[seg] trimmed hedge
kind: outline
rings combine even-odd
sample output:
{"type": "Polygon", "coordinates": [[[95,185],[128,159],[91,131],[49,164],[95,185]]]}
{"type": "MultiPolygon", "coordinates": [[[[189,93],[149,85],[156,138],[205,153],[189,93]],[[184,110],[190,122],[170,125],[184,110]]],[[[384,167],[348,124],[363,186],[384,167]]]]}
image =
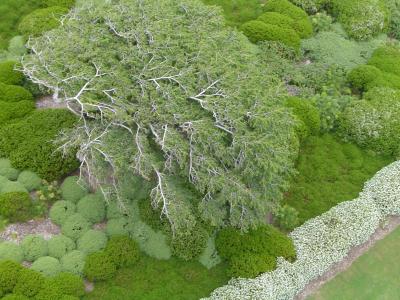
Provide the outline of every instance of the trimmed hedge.
{"type": "Polygon", "coordinates": [[[93,281],[101,281],[110,279],[114,277],[117,269],[110,255],[104,251],[93,253],[88,255],[85,262],[84,273],[88,280],[93,281]]]}
{"type": "Polygon", "coordinates": [[[32,210],[33,208],[32,201],[29,194],[24,192],[9,192],[11,193],[0,194],[0,215],[5,218],[11,222],[23,222],[28,220],[33,216],[32,210]]]}
{"type": "Polygon", "coordinates": [[[77,250],[73,250],[62,257],[61,260],[62,271],[74,274],[82,277],[84,268],[85,262],[85,254],[82,252],[77,250]]]}
{"type": "Polygon", "coordinates": [[[281,27],[292,28],[293,30],[294,21],[291,17],[275,12],[267,12],[263,14],[257,19],[257,20],[267,24],[275,25],[281,27]]]}
{"type": "Polygon", "coordinates": [[[60,273],[61,271],[61,265],[58,259],[48,256],[44,256],[46,257],[41,257],[32,263],[31,269],[36,271],[44,275],[44,276],[51,277],[56,275],[60,273]]]}
{"type": "Polygon", "coordinates": [[[22,171],[19,175],[17,181],[23,185],[29,192],[34,190],[38,190],[41,186],[42,185],[42,181],[40,177],[35,173],[31,171],[25,170],[26,171],[22,171]]]}
{"type": "Polygon", "coordinates": [[[111,258],[113,262],[117,268],[126,267],[134,265],[139,259],[140,255],[138,244],[130,238],[126,236],[113,236],[107,243],[105,251],[111,258]]]}
{"type": "Polygon", "coordinates": [[[13,61],[6,61],[4,62],[0,62],[0,82],[9,85],[17,85],[21,84],[24,78],[24,76],[20,71],[16,71],[15,68],[17,63],[13,61]]]}
{"type": "Polygon", "coordinates": [[[22,248],[18,245],[14,243],[10,242],[4,242],[0,243],[0,260],[11,260],[20,263],[22,262],[24,258],[24,254],[22,248]]]}
{"type": "Polygon", "coordinates": [[[63,235],[57,235],[53,237],[48,241],[48,255],[55,258],[60,259],[65,255],[70,252],[76,248],[76,246],[73,240],[63,235]]]}
{"type": "Polygon", "coordinates": [[[76,240],[82,236],[86,232],[90,229],[90,224],[88,220],[81,215],[77,213],[74,214],[68,217],[62,226],[62,233],[66,236],[74,240],[76,240]]]}
{"type": "Polygon", "coordinates": [[[88,194],[88,190],[86,186],[83,182],[79,181],[79,177],[77,176],[70,176],[65,179],[61,186],[61,191],[63,199],[67,201],[72,201],[70,202],[76,203],[82,198],[86,195],[88,194]]]}
{"type": "Polygon", "coordinates": [[[77,205],[77,212],[79,213],[89,221],[89,222],[94,223],[98,223],[102,221],[104,219],[105,215],[105,201],[100,195],[94,194],[90,194],[80,199],[77,205]]]}
{"type": "Polygon", "coordinates": [[[33,102],[34,100],[33,96],[29,91],[24,88],[20,86],[3,84],[4,83],[0,83],[0,101],[3,102],[8,102],[12,103],[24,101],[29,101],[33,102]]]}
{"type": "Polygon", "coordinates": [[[49,216],[52,221],[56,224],[61,225],[63,225],[67,219],[71,216],[75,214],[76,210],[76,205],[73,203],[69,201],[59,200],[61,201],[56,201],[52,206],[49,212],[49,216]]]}
{"type": "Polygon", "coordinates": [[[107,237],[105,233],[101,231],[95,230],[89,230],[81,236],[77,241],[77,249],[87,254],[90,254],[101,250],[104,249],[107,243],[107,237]]]}
{"type": "Polygon", "coordinates": [[[76,118],[73,114],[66,110],[58,109],[44,109],[42,110],[34,110],[31,115],[24,119],[14,123],[3,126],[0,130],[0,156],[9,158],[13,166],[18,169],[35,171],[41,178],[51,181],[71,172],[75,170],[79,165],[74,153],[64,156],[61,152],[56,151],[57,147],[52,141],[56,138],[60,131],[71,127],[74,125],[76,118]]]}
{"type": "Polygon", "coordinates": [[[18,28],[20,32],[26,36],[40,36],[45,32],[55,28],[59,26],[60,24],[59,18],[67,13],[68,9],[64,7],[57,6],[53,6],[48,8],[38,9],[25,16],[20,22],[18,28]]]}
{"type": "Polygon", "coordinates": [[[21,245],[25,260],[28,261],[32,262],[38,259],[38,258],[46,256],[48,253],[48,248],[47,241],[42,237],[38,235],[28,235],[22,240],[21,245]]]}

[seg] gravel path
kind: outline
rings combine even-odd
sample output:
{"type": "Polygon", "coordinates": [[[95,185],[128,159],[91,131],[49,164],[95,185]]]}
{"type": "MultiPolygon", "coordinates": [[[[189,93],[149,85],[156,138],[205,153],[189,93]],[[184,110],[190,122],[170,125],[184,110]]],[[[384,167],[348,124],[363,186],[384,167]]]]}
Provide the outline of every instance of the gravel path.
{"type": "Polygon", "coordinates": [[[335,276],[349,268],[356,259],[361,256],[371,248],[378,241],[384,238],[397,228],[400,224],[400,217],[394,216],[389,218],[388,222],[386,223],[384,227],[380,228],[372,235],[368,241],[352,249],[344,260],[334,265],[324,274],[316,279],[312,281],[296,296],[295,300],[303,300],[314,293],[324,284],[335,277],[335,276]]]}

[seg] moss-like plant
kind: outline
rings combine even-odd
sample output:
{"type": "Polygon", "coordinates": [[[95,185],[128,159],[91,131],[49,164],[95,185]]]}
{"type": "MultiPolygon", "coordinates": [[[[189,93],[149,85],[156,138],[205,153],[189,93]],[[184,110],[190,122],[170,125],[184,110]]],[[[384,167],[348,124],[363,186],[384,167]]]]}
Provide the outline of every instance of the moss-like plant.
{"type": "Polygon", "coordinates": [[[66,272],[71,273],[80,276],[82,276],[85,263],[85,254],[82,252],[77,250],[73,250],[65,255],[61,258],[61,264],[63,272],[66,272]]]}
{"type": "Polygon", "coordinates": [[[105,201],[100,195],[96,194],[89,194],[81,199],[78,203],[77,206],[77,212],[79,213],[84,217],[90,222],[92,223],[96,223],[100,222],[104,219],[105,215],[105,201]]]}
{"type": "Polygon", "coordinates": [[[22,248],[18,245],[14,243],[10,242],[3,242],[1,243],[0,244],[0,259],[3,260],[11,260],[19,263],[23,261],[24,257],[24,254],[22,248]]]}
{"type": "Polygon", "coordinates": [[[56,202],[52,205],[52,206],[49,213],[50,218],[55,224],[62,225],[64,224],[66,220],[76,212],[76,206],[73,202],[61,200],[56,202]]]}
{"type": "Polygon", "coordinates": [[[81,236],[77,241],[77,249],[87,254],[88,254],[102,250],[106,245],[107,243],[107,237],[105,233],[101,231],[95,230],[89,230],[81,236]]]}
{"type": "Polygon", "coordinates": [[[82,278],[74,274],[63,272],[49,279],[48,282],[49,286],[53,286],[55,287],[65,295],[70,295],[76,297],[82,297],[85,293],[85,287],[82,278]]]}
{"type": "Polygon", "coordinates": [[[45,277],[40,273],[31,269],[24,269],[20,273],[18,280],[15,286],[13,291],[17,294],[21,294],[27,297],[33,297],[45,286],[46,282],[45,277]]]}
{"type": "Polygon", "coordinates": [[[65,179],[61,186],[61,191],[63,199],[69,201],[76,203],[88,193],[88,190],[84,182],[80,181],[78,176],[70,176],[65,179]]]}
{"type": "Polygon", "coordinates": [[[28,235],[22,240],[21,245],[24,255],[24,259],[27,261],[33,262],[34,261],[41,257],[46,256],[48,253],[48,247],[47,242],[43,237],[36,235],[28,235]]]}
{"type": "Polygon", "coordinates": [[[0,194],[0,215],[5,218],[12,222],[23,222],[29,220],[33,215],[33,207],[31,198],[29,194],[24,192],[8,192],[10,193],[0,194]]]}
{"type": "Polygon", "coordinates": [[[75,249],[77,247],[76,246],[73,240],[63,235],[57,235],[53,237],[48,241],[48,255],[55,258],[60,259],[69,252],[75,249]]]}
{"type": "Polygon", "coordinates": [[[84,271],[85,275],[89,280],[94,281],[100,281],[109,279],[113,278],[116,272],[116,266],[113,261],[111,257],[108,253],[104,251],[93,253],[87,256],[85,263],[84,271]]]}
{"type": "Polygon", "coordinates": [[[90,224],[86,218],[85,218],[81,215],[77,213],[68,217],[62,226],[62,230],[63,234],[70,238],[74,240],[76,240],[82,236],[85,232],[89,230],[90,226],[90,224]]]}
{"type": "Polygon", "coordinates": [[[35,173],[31,171],[25,170],[20,173],[17,180],[29,191],[31,191],[36,190],[40,188],[42,184],[42,181],[40,177],[35,173]]]}
{"type": "Polygon", "coordinates": [[[10,260],[3,260],[1,261],[0,262],[0,295],[3,295],[12,292],[12,291],[18,280],[19,275],[21,271],[23,268],[20,264],[14,261],[10,260]]]}
{"type": "Polygon", "coordinates": [[[140,254],[138,245],[135,241],[130,238],[126,236],[115,236],[111,237],[106,246],[105,250],[113,261],[117,268],[131,266],[135,264],[139,260],[140,254]]]}
{"type": "Polygon", "coordinates": [[[54,276],[60,273],[61,271],[61,265],[58,259],[48,256],[43,256],[45,257],[41,257],[32,263],[31,269],[35,270],[48,277],[54,276]]]}
{"type": "Polygon", "coordinates": [[[15,70],[17,66],[16,62],[12,61],[6,61],[4,62],[0,62],[0,82],[5,84],[12,85],[17,85],[21,84],[23,79],[24,79],[24,75],[19,71],[15,70]]]}

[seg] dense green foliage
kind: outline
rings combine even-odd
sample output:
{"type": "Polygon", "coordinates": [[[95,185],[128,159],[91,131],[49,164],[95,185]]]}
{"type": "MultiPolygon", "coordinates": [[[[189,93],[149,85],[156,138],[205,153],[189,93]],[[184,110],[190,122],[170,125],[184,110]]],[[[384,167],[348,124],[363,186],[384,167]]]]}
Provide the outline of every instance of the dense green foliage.
{"type": "Polygon", "coordinates": [[[53,141],[61,130],[71,127],[75,122],[75,117],[69,111],[58,109],[45,109],[43,110],[36,110],[29,116],[21,121],[3,126],[0,130],[0,155],[9,158],[13,166],[19,169],[25,170],[25,169],[33,171],[38,174],[41,178],[53,180],[62,176],[74,170],[79,166],[74,153],[70,153],[64,156],[60,151],[56,151],[57,147],[53,141]]]}
{"type": "Polygon", "coordinates": [[[291,108],[298,121],[297,132],[301,140],[311,135],[315,135],[319,134],[321,125],[320,117],[319,112],[311,103],[311,102],[305,99],[301,99],[296,97],[291,97],[287,99],[286,105],[291,108]]]}
{"type": "Polygon", "coordinates": [[[0,100],[0,109],[1,107],[0,116],[0,120],[1,124],[5,124],[10,121],[16,119],[20,119],[26,116],[33,111],[35,106],[33,102],[31,101],[10,102],[1,102],[0,100]]]}
{"type": "Polygon", "coordinates": [[[76,248],[75,244],[73,240],[63,235],[57,235],[48,240],[48,255],[55,258],[60,259],[65,255],[76,248]]]}
{"type": "Polygon", "coordinates": [[[368,64],[374,66],[382,71],[382,72],[391,73],[397,76],[400,76],[400,45],[389,45],[391,44],[381,47],[375,50],[372,56],[368,62],[368,64]]]}
{"type": "Polygon", "coordinates": [[[365,181],[367,180],[381,168],[389,163],[389,159],[382,158],[361,149],[351,144],[346,144],[338,142],[335,138],[330,135],[325,135],[321,137],[311,137],[303,143],[297,165],[298,175],[294,178],[290,189],[287,193],[285,202],[299,211],[299,218],[301,223],[326,211],[340,202],[349,200],[355,198],[361,190],[365,181]]]}
{"type": "Polygon", "coordinates": [[[206,246],[208,238],[208,233],[205,229],[200,226],[196,226],[193,230],[187,233],[182,233],[178,234],[172,238],[171,245],[172,254],[175,256],[185,260],[189,260],[193,259],[197,257],[202,253],[206,246]]]}
{"type": "Polygon", "coordinates": [[[73,250],[62,257],[60,261],[62,266],[62,271],[67,272],[80,276],[82,276],[85,263],[85,254],[82,252],[77,250],[73,250]]]}
{"type": "Polygon", "coordinates": [[[29,101],[33,102],[33,97],[31,93],[23,87],[15,85],[9,85],[1,83],[0,84],[0,101],[3,102],[13,102],[29,101]]]}
{"type": "Polygon", "coordinates": [[[85,253],[86,254],[88,254],[102,250],[106,246],[107,242],[107,237],[105,233],[101,231],[95,230],[89,230],[81,236],[77,241],[77,249],[85,253]]]}
{"type": "Polygon", "coordinates": [[[45,257],[41,257],[34,261],[31,267],[31,269],[37,271],[45,276],[51,277],[56,275],[60,273],[61,271],[61,266],[59,260],[53,257],[47,256],[43,256],[45,257]]]}
{"type": "Polygon", "coordinates": [[[85,183],[79,180],[79,177],[75,176],[68,176],[63,182],[61,186],[61,190],[62,196],[64,200],[69,201],[73,203],[76,203],[88,193],[87,186],[86,188],[85,183]]]}
{"type": "Polygon", "coordinates": [[[75,213],[68,217],[65,221],[62,226],[62,233],[66,236],[74,240],[76,240],[81,237],[84,233],[88,231],[90,227],[90,224],[88,220],[81,215],[77,213],[75,213]]]}
{"type": "Polygon", "coordinates": [[[105,251],[111,258],[113,262],[116,266],[118,268],[124,267],[128,267],[134,265],[139,259],[139,255],[140,255],[138,246],[136,242],[128,237],[124,236],[115,236],[111,237],[106,246],[105,251]]]}
{"type": "Polygon", "coordinates": [[[55,202],[52,206],[49,212],[49,215],[51,219],[54,223],[59,225],[63,225],[68,218],[76,212],[76,206],[73,202],[62,200],[55,202]]]}
{"type": "Polygon", "coordinates": [[[40,177],[35,173],[31,171],[25,170],[27,171],[22,171],[19,175],[17,180],[20,183],[30,192],[34,190],[38,190],[41,186],[42,185],[42,181],[40,177]]]}
{"type": "Polygon", "coordinates": [[[3,295],[7,294],[12,292],[18,280],[22,267],[20,264],[14,261],[6,260],[1,260],[0,263],[0,296],[3,295]]]}
{"type": "Polygon", "coordinates": [[[12,192],[8,193],[0,194],[0,215],[5,218],[12,222],[22,222],[26,221],[31,218],[33,214],[32,211],[33,206],[31,198],[29,194],[24,192],[12,192]]]}
{"type": "Polygon", "coordinates": [[[35,261],[36,260],[41,257],[46,256],[48,253],[48,248],[47,241],[42,237],[38,235],[28,235],[22,240],[21,245],[21,247],[23,251],[24,256],[24,260],[31,262],[35,261]]]}
{"type": "Polygon", "coordinates": [[[69,295],[77,297],[80,297],[84,295],[85,287],[83,281],[79,276],[69,273],[62,272],[55,276],[51,278],[47,281],[49,285],[49,286],[53,286],[57,288],[58,290],[62,292],[62,294],[69,295]]]}
{"type": "Polygon", "coordinates": [[[11,260],[19,263],[23,261],[24,259],[24,255],[22,249],[17,244],[10,242],[4,242],[0,243],[0,259],[3,260],[11,260]]]}
{"type": "Polygon", "coordinates": [[[105,202],[104,198],[100,195],[94,194],[90,194],[80,199],[77,205],[77,212],[79,213],[89,221],[89,222],[94,223],[98,223],[102,221],[104,219],[105,215],[105,202]]]}
{"type": "Polygon", "coordinates": [[[247,41],[243,35],[225,26],[219,12],[194,0],[185,0],[184,10],[178,2],[169,0],[149,1],[137,1],[118,0],[95,8],[83,7],[72,11],[62,26],[30,41],[29,47],[33,54],[23,57],[24,72],[34,81],[50,89],[85,119],[89,114],[92,121],[79,124],[74,131],[66,134],[64,141],[74,149],[79,146],[78,155],[95,180],[107,191],[114,188],[112,182],[118,183],[132,171],[151,182],[153,189],[150,195],[153,207],[159,209],[168,220],[174,232],[189,231],[196,226],[199,217],[215,225],[229,224],[236,227],[247,228],[264,222],[266,213],[274,201],[279,201],[292,169],[292,159],[295,154],[293,121],[280,96],[282,90],[275,88],[279,82],[276,78],[264,75],[258,48],[247,41]],[[93,22],[104,18],[107,22],[93,22]],[[83,112],[79,107],[77,100],[82,104],[83,112]],[[144,21],[142,14],[151,22],[144,21]],[[134,31],[138,34],[125,34],[134,31]]]}
{"type": "Polygon", "coordinates": [[[18,280],[14,288],[13,292],[17,294],[21,294],[27,297],[32,297],[36,295],[45,285],[45,277],[40,273],[31,269],[22,269],[24,270],[20,272],[18,280]]]}
{"type": "Polygon", "coordinates": [[[0,82],[4,84],[11,85],[17,85],[21,84],[24,78],[23,74],[19,71],[16,71],[15,68],[17,67],[16,62],[12,61],[6,61],[0,63],[0,82]]]}
{"type": "Polygon", "coordinates": [[[276,265],[276,258],[280,256],[292,261],[296,256],[293,244],[290,238],[286,236],[270,225],[265,225],[244,234],[238,230],[231,228],[227,228],[220,231],[217,236],[216,245],[219,254],[222,258],[227,259],[230,265],[229,270],[229,275],[236,277],[254,277],[263,272],[269,271],[274,269],[276,265]]]}
{"type": "Polygon", "coordinates": [[[86,258],[84,269],[84,273],[87,278],[92,281],[99,281],[106,280],[110,279],[114,277],[117,269],[110,255],[104,251],[89,254],[86,258]]]}

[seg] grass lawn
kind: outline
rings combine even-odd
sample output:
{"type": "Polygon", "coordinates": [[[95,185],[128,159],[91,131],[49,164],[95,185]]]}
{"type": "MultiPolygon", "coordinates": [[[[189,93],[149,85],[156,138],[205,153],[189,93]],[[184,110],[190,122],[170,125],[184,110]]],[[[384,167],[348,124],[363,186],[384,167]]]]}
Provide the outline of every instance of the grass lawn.
{"type": "Polygon", "coordinates": [[[185,262],[175,259],[171,259],[167,261],[158,260],[148,257],[142,257],[140,261],[132,268],[124,269],[119,270],[115,278],[107,282],[96,283],[94,291],[87,295],[84,299],[89,300],[96,300],[100,299],[105,300],[136,300],[158,300],[162,299],[175,300],[197,300],[210,294],[214,289],[227,283],[229,279],[226,274],[224,264],[220,264],[213,268],[208,270],[197,262],[185,262]]]}
{"type": "Polygon", "coordinates": [[[355,261],[349,269],[342,273],[326,284],[313,296],[307,300],[400,300],[400,227],[392,233],[384,239],[380,241],[365,254],[355,261]]]}

